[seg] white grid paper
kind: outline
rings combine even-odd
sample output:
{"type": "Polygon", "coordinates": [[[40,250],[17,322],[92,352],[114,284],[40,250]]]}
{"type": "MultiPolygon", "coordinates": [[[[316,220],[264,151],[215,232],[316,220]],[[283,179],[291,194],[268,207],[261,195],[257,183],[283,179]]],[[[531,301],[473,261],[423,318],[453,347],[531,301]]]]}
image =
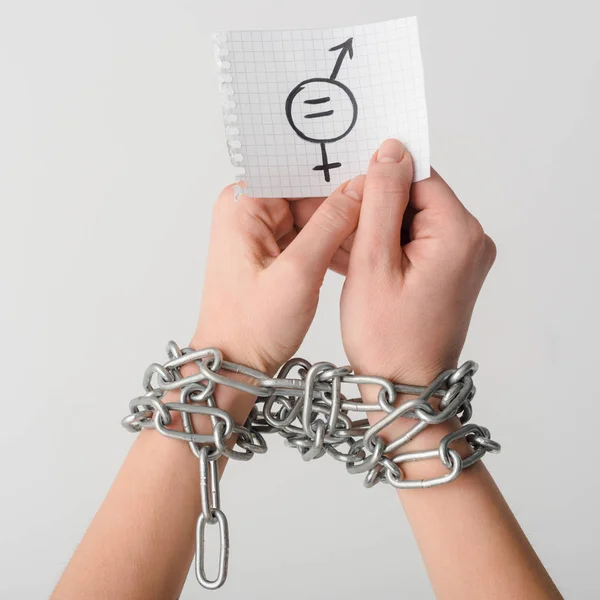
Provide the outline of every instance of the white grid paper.
{"type": "MultiPolygon", "coordinates": [[[[260,31],[233,31],[217,35],[221,67],[226,75],[224,87],[226,114],[233,163],[245,169],[240,179],[246,182],[244,193],[254,197],[287,197],[326,196],[341,183],[366,170],[370,157],[384,139],[394,137],[400,138],[412,154],[416,181],[429,177],[429,153],[428,126],[423,74],[416,17],[412,17],[368,25],[318,30],[260,31]],[[285,105],[288,95],[300,82],[316,77],[329,79],[340,52],[328,50],[344,42],[353,37],[353,57],[346,56],[335,79],[354,93],[358,108],[356,125],[342,140],[325,144],[329,162],[341,162],[341,167],[330,170],[330,182],[325,182],[323,170],[312,170],[322,161],[320,144],[304,140],[294,132],[285,114],[285,105]]],[[[321,139],[344,130],[350,119],[348,101],[344,93],[339,94],[327,83],[312,86],[332,99],[323,109],[332,106],[336,109],[331,117],[300,122],[313,131],[322,131],[321,139]]]]}

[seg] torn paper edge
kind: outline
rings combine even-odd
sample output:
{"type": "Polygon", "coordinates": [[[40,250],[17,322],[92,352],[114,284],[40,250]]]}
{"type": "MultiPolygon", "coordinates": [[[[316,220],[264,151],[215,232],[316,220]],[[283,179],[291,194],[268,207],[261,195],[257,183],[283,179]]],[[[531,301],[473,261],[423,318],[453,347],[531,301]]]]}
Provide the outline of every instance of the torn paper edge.
{"type": "Polygon", "coordinates": [[[225,134],[230,162],[235,168],[235,176],[234,197],[236,202],[243,191],[241,184],[244,180],[246,172],[243,166],[244,159],[241,142],[239,138],[240,131],[236,124],[239,119],[235,111],[236,103],[234,98],[235,92],[232,83],[232,76],[230,72],[231,65],[227,58],[229,54],[227,35],[223,32],[212,35],[215,52],[215,56],[218,72],[219,89],[222,100],[221,104],[223,119],[225,126],[225,134]]]}

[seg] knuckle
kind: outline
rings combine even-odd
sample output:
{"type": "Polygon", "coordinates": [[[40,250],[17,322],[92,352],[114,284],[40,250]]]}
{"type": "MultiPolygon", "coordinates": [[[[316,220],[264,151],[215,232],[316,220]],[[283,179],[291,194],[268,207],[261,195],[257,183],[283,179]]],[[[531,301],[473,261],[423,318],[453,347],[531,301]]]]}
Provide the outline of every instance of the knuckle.
{"type": "Polygon", "coordinates": [[[217,222],[226,222],[229,220],[232,207],[235,203],[234,200],[235,184],[231,184],[222,189],[212,207],[212,212],[213,220],[217,222]]]}
{"type": "Polygon", "coordinates": [[[277,204],[275,208],[274,219],[274,223],[279,224],[286,232],[292,230],[294,225],[294,217],[289,205],[286,201],[281,201],[283,202],[277,204]]]}
{"type": "Polygon", "coordinates": [[[388,170],[382,168],[370,182],[370,192],[375,194],[379,197],[395,197],[407,191],[410,187],[410,182],[407,177],[393,173],[385,172],[388,170]]]}
{"type": "Polygon", "coordinates": [[[466,250],[470,253],[478,250],[482,250],[485,242],[485,234],[482,225],[476,218],[471,215],[469,215],[466,222],[466,225],[462,234],[463,243],[466,250]]]}
{"type": "Polygon", "coordinates": [[[287,204],[283,199],[281,202],[273,201],[269,201],[265,198],[260,200],[254,200],[255,204],[251,210],[254,216],[262,221],[271,231],[281,226],[288,230],[292,228],[293,224],[293,216],[287,204]]]}
{"type": "Polygon", "coordinates": [[[487,237],[481,224],[474,216],[468,215],[467,221],[462,229],[460,236],[456,238],[458,242],[456,250],[457,257],[460,263],[472,265],[478,264],[488,259],[487,252],[487,237]]]}
{"type": "Polygon", "coordinates": [[[287,202],[283,199],[263,198],[252,198],[242,197],[239,202],[241,210],[241,222],[244,227],[265,228],[269,231],[280,234],[285,234],[293,228],[293,216],[287,202]]]}
{"type": "Polygon", "coordinates": [[[484,255],[488,265],[490,269],[495,262],[497,257],[497,247],[494,241],[489,235],[485,235],[485,244],[484,255]]]}
{"type": "Polygon", "coordinates": [[[317,212],[317,223],[322,229],[328,233],[333,233],[342,230],[347,231],[354,230],[357,224],[358,216],[358,208],[356,202],[342,197],[333,196],[326,200],[321,206],[317,212]]]}
{"type": "Polygon", "coordinates": [[[471,217],[468,222],[467,231],[467,240],[475,247],[479,247],[484,243],[485,239],[485,234],[483,228],[481,224],[475,217],[471,217]]]}
{"type": "Polygon", "coordinates": [[[231,184],[222,189],[222,190],[217,198],[215,205],[217,207],[229,202],[233,202],[234,196],[235,184],[231,184]]]}

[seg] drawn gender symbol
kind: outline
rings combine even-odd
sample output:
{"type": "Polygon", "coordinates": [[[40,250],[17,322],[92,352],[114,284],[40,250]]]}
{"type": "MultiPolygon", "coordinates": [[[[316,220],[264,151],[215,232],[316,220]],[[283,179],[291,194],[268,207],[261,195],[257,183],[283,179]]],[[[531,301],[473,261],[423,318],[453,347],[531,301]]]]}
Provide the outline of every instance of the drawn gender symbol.
{"type": "Polygon", "coordinates": [[[353,59],[353,37],[340,44],[329,51],[340,51],[332,72],[329,78],[311,78],[300,83],[289,94],[286,101],[285,109],[288,122],[298,136],[306,141],[319,144],[321,149],[322,164],[315,166],[313,170],[322,171],[326,182],[330,182],[330,170],[341,166],[340,162],[329,163],[325,144],[336,142],[347,136],[356,124],[358,113],[357,101],[349,88],[336,79],[346,55],[353,59]]]}

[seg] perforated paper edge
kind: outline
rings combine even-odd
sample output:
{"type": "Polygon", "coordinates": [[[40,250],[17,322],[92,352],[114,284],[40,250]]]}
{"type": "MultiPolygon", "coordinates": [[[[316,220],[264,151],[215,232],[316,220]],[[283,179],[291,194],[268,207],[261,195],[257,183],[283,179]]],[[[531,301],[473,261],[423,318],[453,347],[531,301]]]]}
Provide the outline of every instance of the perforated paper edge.
{"type": "Polygon", "coordinates": [[[246,172],[243,166],[244,160],[242,145],[239,137],[240,131],[237,126],[238,118],[236,111],[235,93],[231,71],[231,64],[227,59],[229,52],[227,35],[224,31],[213,35],[213,40],[215,51],[215,56],[218,73],[219,89],[222,99],[221,105],[227,146],[230,161],[235,170],[235,178],[234,195],[236,202],[243,191],[241,183],[245,183],[245,176],[246,172]]]}

